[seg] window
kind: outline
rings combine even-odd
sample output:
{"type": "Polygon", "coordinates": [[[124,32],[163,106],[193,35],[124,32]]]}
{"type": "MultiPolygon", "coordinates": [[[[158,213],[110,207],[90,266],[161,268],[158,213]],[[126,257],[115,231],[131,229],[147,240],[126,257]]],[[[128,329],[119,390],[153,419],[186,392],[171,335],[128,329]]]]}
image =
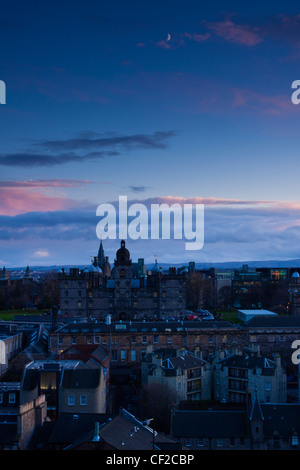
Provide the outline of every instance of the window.
{"type": "Polygon", "coordinates": [[[0,403],[3,403],[3,393],[0,393],[0,403]]]}
{"type": "Polygon", "coordinates": [[[87,405],[87,395],[80,395],[80,405],[85,406],[87,405]]]}
{"type": "Polygon", "coordinates": [[[111,350],[111,360],[113,361],[117,361],[118,357],[118,351],[116,350],[111,350]]]}
{"type": "Polygon", "coordinates": [[[142,339],[142,343],[145,343],[143,344],[147,343],[147,336],[143,336],[142,339]]]}
{"type": "Polygon", "coordinates": [[[73,395],[69,395],[68,398],[68,405],[73,406],[75,405],[75,396],[73,395]]]}
{"type": "Polygon", "coordinates": [[[136,350],[131,350],[131,361],[136,361],[137,357],[136,350]]]}
{"type": "Polygon", "coordinates": [[[265,386],[265,390],[268,391],[272,390],[271,389],[271,382],[266,382],[265,386]]]}
{"type": "Polygon", "coordinates": [[[121,360],[124,361],[126,360],[126,350],[121,350],[121,360]]]}
{"type": "Polygon", "coordinates": [[[77,344],[77,337],[76,336],[72,336],[72,344],[77,344]]]}
{"type": "Polygon", "coordinates": [[[40,389],[43,390],[55,390],[56,388],[56,379],[57,381],[56,373],[54,372],[49,372],[41,372],[40,377],[40,389]]]}

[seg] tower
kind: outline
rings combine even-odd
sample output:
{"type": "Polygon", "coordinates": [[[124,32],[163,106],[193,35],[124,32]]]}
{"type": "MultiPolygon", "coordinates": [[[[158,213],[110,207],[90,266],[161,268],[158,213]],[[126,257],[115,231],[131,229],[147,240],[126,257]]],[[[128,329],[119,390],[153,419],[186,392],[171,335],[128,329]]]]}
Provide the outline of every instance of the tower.
{"type": "Polygon", "coordinates": [[[121,247],[117,251],[114,266],[115,295],[115,315],[122,319],[127,319],[131,318],[131,292],[132,270],[132,262],[131,262],[129,250],[126,248],[124,239],[121,242],[121,247]]]}
{"type": "Polygon", "coordinates": [[[105,267],[105,265],[106,261],[103,246],[102,241],[101,239],[98,253],[98,258],[97,256],[98,261],[98,265],[102,270],[104,273],[105,267]]]}

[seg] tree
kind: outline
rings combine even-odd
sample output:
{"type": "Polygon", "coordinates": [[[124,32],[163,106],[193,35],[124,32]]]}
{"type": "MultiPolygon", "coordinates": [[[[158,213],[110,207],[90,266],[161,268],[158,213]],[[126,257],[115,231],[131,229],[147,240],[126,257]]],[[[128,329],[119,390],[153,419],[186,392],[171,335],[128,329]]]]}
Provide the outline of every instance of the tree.
{"type": "Polygon", "coordinates": [[[45,309],[46,308],[52,308],[55,304],[57,307],[60,303],[60,288],[59,284],[58,275],[56,271],[51,271],[45,275],[42,284],[41,301],[45,309]]]}
{"type": "Polygon", "coordinates": [[[156,383],[152,383],[143,386],[140,393],[140,403],[139,410],[143,420],[154,418],[154,422],[155,430],[162,432],[169,433],[170,431],[170,425],[172,404],[176,401],[176,394],[171,390],[167,384],[156,383]]]}

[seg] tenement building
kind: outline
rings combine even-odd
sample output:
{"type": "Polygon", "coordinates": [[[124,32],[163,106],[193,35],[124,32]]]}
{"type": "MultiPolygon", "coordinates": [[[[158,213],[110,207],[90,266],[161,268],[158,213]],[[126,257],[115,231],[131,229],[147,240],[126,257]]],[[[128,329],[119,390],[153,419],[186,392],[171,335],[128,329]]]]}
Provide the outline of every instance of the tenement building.
{"type": "Polygon", "coordinates": [[[123,239],[117,253],[112,270],[108,258],[104,254],[103,246],[101,241],[98,255],[93,261],[89,269],[71,268],[68,273],[64,269],[59,272],[60,288],[61,314],[69,317],[74,316],[89,319],[104,320],[108,314],[114,320],[126,320],[146,318],[156,319],[165,318],[180,318],[185,315],[186,301],[186,274],[177,272],[175,268],[169,268],[169,272],[165,274],[160,270],[156,261],[154,268],[146,273],[142,258],[136,263],[132,263],[129,252],[123,239]]]}

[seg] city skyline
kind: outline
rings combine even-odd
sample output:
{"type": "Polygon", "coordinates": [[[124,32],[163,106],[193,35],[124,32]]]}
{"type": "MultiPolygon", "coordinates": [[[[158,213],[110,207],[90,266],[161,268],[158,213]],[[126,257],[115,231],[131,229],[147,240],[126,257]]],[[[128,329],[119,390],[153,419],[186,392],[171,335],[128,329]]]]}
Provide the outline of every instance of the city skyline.
{"type": "MultiPolygon", "coordinates": [[[[2,53],[0,79],[6,83],[6,104],[0,106],[1,145],[0,160],[0,193],[1,197],[0,226],[0,266],[87,264],[98,249],[96,210],[99,204],[117,203],[119,196],[126,195],[130,203],[139,202],[149,208],[154,203],[205,204],[204,245],[200,251],[186,252],[184,240],[130,240],[126,242],[134,260],[141,258],[151,265],[156,256],[161,263],[210,262],[257,260],[285,260],[299,258],[300,223],[298,125],[300,118],[300,107],[292,103],[292,81],[300,79],[298,63],[300,56],[300,10],[295,1],[242,4],[236,1],[216,2],[212,5],[197,1],[149,2],[69,2],[38,5],[34,2],[13,1],[1,9],[0,33],[2,53]]],[[[104,240],[105,251],[111,262],[121,240],[104,240]]]]}

